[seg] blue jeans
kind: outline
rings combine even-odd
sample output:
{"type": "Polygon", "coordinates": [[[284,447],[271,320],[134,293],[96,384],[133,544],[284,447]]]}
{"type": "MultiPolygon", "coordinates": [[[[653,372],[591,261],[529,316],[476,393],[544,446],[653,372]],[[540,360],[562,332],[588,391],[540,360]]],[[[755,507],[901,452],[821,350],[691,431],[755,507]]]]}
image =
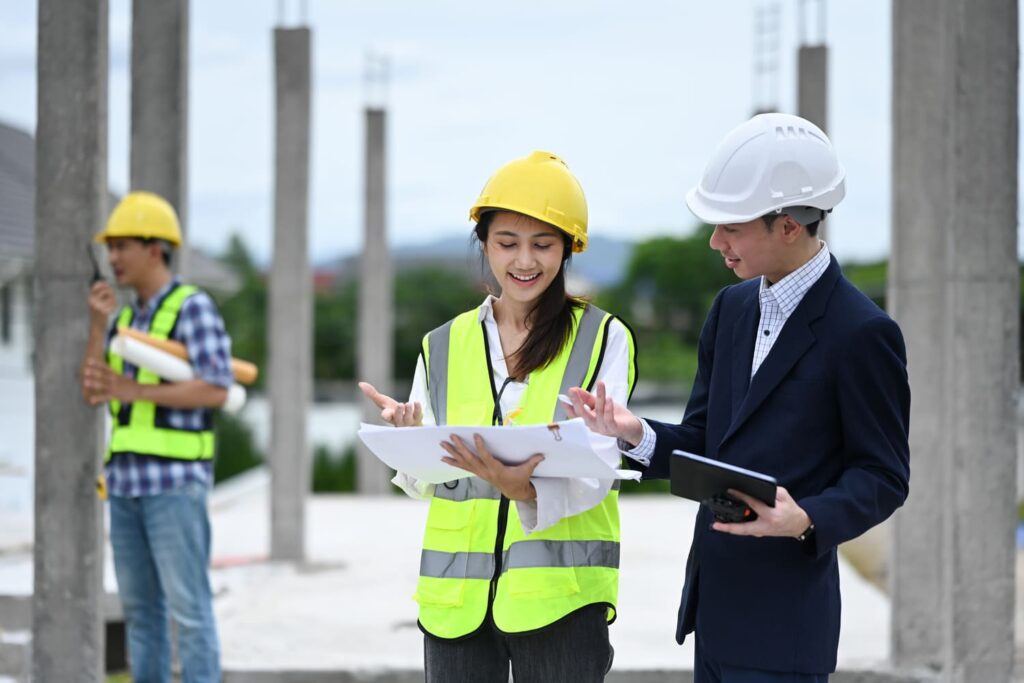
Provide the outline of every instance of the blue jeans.
{"type": "Polygon", "coordinates": [[[220,681],[219,646],[212,606],[212,595],[207,571],[210,554],[210,530],[206,504],[207,489],[203,484],[192,482],[178,489],[162,494],[132,498],[110,497],[110,532],[115,568],[126,625],[130,664],[134,683],[169,683],[171,675],[171,657],[168,610],[176,625],[179,655],[182,666],[182,683],[215,683],[220,681]]]}

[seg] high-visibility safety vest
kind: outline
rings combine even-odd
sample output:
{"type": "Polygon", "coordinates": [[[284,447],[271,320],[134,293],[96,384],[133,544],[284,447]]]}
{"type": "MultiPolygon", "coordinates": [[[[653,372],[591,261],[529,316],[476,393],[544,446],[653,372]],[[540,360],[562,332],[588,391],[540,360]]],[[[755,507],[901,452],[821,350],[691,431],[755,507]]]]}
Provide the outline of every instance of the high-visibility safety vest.
{"type": "MultiPolygon", "coordinates": [[[[136,401],[125,404],[112,399],[109,404],[113,422],[113,429],[105,461],[120,453],[133,453],[187,461],[208,460],[214,457],[214,434],[211,420],[199,431],[184,430],[171,427],[166,418],[167,410],[148,401],[136,401]]],[[[178,285],[165,295],[154,314],[148,333],[156,339],[167,340],[175,328],[181,307],[186,298],[198,290],[194,286],[178,285]]],[[[161,378],[149,370],[138,368],[135,380],[141,384],[160,384],[161,378]]],[[[133,311],[129,305],[120,310],[117,320],[117,328],[131,326],[133,311]]],[[[124,373],[124,358],[107,350],[108,365],[116,372],[124,373]]]]}
{"type": "MultiPolygon", "coordinates": [[[[604,603],[608,608],[608,622],[614,621],[617,597],[620,538],[617,484],[595,508],[564,519],[544,530],[525,536],[515,506],[494,487],[475,476],[437,485],[429,509],[416,594],[421,628],[436,637],[452,639],[471,634],[482,625],[490,609],[496,628],[509,634],[538,630],[585,606],[604,603]]],[[[437,424],[492,425],[497,394],[493,381],[486,330],[477,309],[462,314],[424,337],[423,348],[429,394],[437,424]]],[[[611,315],[591,305],[575,311],[576,321],[570,340],[551,364],[530,374],[516,424],[538,424],[566,418],[556,396],[575,386],[590,388],[594,383],[603,357],[611,315]]],[[[634,341],[629,334],[629,384],[631,393],[636,377],[634,341]]]]}

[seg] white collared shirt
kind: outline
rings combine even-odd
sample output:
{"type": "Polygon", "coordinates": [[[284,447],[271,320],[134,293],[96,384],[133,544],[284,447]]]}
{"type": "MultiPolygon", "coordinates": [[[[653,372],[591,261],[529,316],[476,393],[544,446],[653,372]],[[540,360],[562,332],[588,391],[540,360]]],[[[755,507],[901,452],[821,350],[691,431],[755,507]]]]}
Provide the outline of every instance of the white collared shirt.
{"type": "MultiPolygon", "coordinates": [[[[533,477],[531,481],[538,495],[534,501],[516,501],[517,510],[525,533],[543,530],[555,524],[562,519],[588,510],[602,501],[613,484],[613,480],[548,478],[533,477]]],[[[629,392],[629,350],[627,332],[623,324],[616,319],[608,327],[608,336],[603,359],[596,378],[605,382],[608,396],[625,406],[629,392]]],[[[494,296],[488,296],[480,307],[480,320],[485,324],[495,388],[501,387],[509,375],[493,310],[494,296]]],[[[426,373],[421,354],[417,362],[409,402],[419,402],[423,408],[423,425],[432,425],[436,423],[426,386],[426,373]]],[[[592,448],[610,466],[617,469],[621,464],[616,439],[588,432],[592,448]]],[[[420,481],[399,471],[391,481],[413,498],[426,499],[433,496],[435,485],[420,481]]],[[[502,415],[508,415],[518,406],[527,386],[526,382],[511,381],[505,388],[499,400],[502,415]]]]}
{"type": "Polygon", "coordinates": [[[806,293],[818,280],[828,267],[830,262],[830,254],[826,244],[822,242],[817,254],[799,268],[786,276],[773,285],[769,284],[766,277],[762,275],[759,289],[760,319],[756,335],[751,372],[751,378],[766,358],[782,330],[785,323],[802,300],[806,293]]]}
{"type": "MultiPolygon", "coordinates": [[[[762,275],[759,292],[759,302],[761,314],[756,336],[751,371],[752,378],[770,352],[785,323],[814,283],[818,281],[830,264],[830,254],[826,243],[822,241],[819,251],[806,263],[773,285],[768,285],[766,277],[762,275]]],[[[644,432],[641,441],[635,448],[622,452],[645,466],[649,464],[655,448],[656,435],[646,420],[640,419],[644,432]]]]}

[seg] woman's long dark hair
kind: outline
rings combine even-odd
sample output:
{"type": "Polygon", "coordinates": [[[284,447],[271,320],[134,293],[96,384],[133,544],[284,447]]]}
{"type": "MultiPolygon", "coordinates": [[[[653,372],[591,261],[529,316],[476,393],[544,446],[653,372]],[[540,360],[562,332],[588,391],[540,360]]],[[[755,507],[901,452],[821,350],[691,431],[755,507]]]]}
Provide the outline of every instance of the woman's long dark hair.
{"type": "MultiPolygon", "coordinates": [[[[556,276],[546,290],[542,293],[529,313],[526,322],[528,333],[522,345],[506,359],[510,376],[522,382],[533,370],[542,369],[555,360],[571,337],[575,322],[574,310],[586,305],[586,300],[568,294],[566,290],[565,273],[572,254],[570,237],[559,230],[563,240],[562,263],[556,276]]],[[[482,245],[486,243],[490,226],[496,211],[491,211],[482,215],[475,228],[475,235],[482,245]]]]}

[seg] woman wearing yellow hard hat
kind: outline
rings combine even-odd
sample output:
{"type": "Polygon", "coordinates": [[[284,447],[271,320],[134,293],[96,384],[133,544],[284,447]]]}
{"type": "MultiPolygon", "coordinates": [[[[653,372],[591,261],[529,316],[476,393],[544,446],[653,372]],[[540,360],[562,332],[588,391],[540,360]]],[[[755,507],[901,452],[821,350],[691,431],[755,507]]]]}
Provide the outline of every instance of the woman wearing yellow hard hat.
{"type": "MultiPolygon", "coordinates": [[[[618,587],[619,539],[618,488],[612,480],[538,478],[530,476],[544,456],[538,453],[519,466],[506,466],[491,456],[482,438],[471,444],[454,437],[444,444],[448,462],[476,475],[434,486],[399,472],[393,481],[412,497],[430,500],[416,595],[420,627],[425,633],[425,679],[431,683],[475,681],[507,683],[510,665],[516,683],[559,681],[602,681],[613,661],[607,626],[615,618],[618,587]]],[[[409,402],[400,403],[362,382],[359,387],[381,408],[381,418],[399,427],[439,424],[462,425],[540,424],[566,418],[558,394],[603,380],[616,401],[626,402],[637,377],[633,336],[619,319],[566,292],[565,271],[571,256],[587,247],[587,204],[581,187],[559,156],[538,151],[504,165],[488,181],[470,212],[479,246],[501,291],[425,336],[409,402]]],[[[620,457],[614,439],[595,436],[593,447],[614,468],[620,457]]]]}

